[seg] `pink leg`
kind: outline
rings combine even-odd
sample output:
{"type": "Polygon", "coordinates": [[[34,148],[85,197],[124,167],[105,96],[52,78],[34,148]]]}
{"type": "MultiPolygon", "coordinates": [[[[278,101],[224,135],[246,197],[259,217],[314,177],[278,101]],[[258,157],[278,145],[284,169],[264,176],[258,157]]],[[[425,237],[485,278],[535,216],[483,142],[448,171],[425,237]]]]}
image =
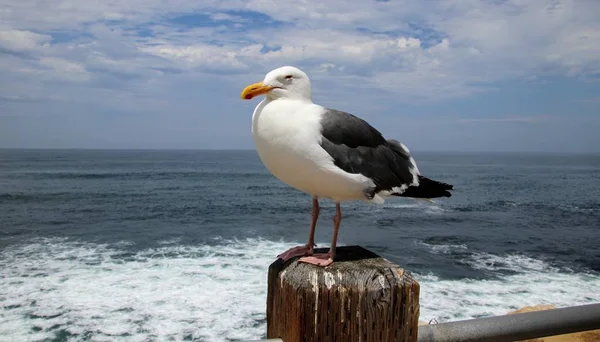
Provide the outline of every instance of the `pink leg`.
{"type": "Polygon", "coordinates": [[[298,256],[311,255],[313,254],[314,240],[314,236],[317,222],[319,214],[319,205],[317,197],[312,197],[312,219],[311,223],[309,236],[308,243],[305,245],[294,247],[288,250],[277,256],[279,258],[285,261],[298,256]]]}
{"type": "Polygon", "coordinates": [[[299,259],[299,262],[303,262],[323,267],[332,264],[335,258],[336,246],[337,242],[337,238],[342,217],[341,212],[340,203],[336,201],[336,213],[334,217],[334,230],[332,239],[331,246],[328,253],[316,254],[310,256],[306,256],[299,259]]]}

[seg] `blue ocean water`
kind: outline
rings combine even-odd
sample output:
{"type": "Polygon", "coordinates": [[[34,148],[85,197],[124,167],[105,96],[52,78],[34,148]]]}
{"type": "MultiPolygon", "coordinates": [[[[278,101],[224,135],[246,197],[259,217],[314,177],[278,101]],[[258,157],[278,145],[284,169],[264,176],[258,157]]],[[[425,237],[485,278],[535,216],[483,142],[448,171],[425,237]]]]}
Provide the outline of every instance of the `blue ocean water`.
{"type": "MultiPolygon", "coordinates": [[[[51,150],[0,150],[0,341],[159,340],[230,341],[265,337],[266,269],[280,251],[306,241],[310,221],[311,197],[284,185],[268,173],[253,151],[51,150]]],[[[562,306],[600,302],[600,156],[535,154],[418,152],[414,154],[421,171],[429,177],[456,185],[453,197],[430,204],[409,199],[391,199],[379,206],[360,202],[344,204],[339,244],[361,244],[413,272],[422,284],[421,319],[446,321],[501,314],[525,305],[546,304],[562,306]]],[[[316,236],[318,246],[329,246],[334,204],[324,199],[316,236]]]]}

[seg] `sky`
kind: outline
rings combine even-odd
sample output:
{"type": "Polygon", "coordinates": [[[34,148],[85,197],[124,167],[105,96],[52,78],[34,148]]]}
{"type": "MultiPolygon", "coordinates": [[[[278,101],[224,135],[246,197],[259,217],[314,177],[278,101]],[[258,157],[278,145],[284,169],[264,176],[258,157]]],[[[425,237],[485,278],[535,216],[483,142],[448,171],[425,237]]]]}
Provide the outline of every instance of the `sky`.
{"type": "Polygon", "coordinates": [[[387,136],[404,142],[412,151],[526,151],[600,153],[600,0],[407,0],[403,1],[161,0],[0,0],[0,148],[254,149],[250,128],[252,112],[260,100],[241,101],[239,95],[244,86],[261,80],[268,71],[284,65],[298,66],[310,76],[313,86],[313,101],[319,104],[359,115],[387,136]]]}

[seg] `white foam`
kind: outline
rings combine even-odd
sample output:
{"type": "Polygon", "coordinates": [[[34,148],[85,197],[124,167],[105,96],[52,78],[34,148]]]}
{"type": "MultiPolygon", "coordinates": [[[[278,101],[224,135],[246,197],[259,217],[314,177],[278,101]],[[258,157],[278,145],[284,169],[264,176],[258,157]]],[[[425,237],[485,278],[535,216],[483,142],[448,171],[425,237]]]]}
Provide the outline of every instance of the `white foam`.
{"type": "Polygon", "coordinates": [[[415,209],[422,208],[425,206],[424,205],[417,203],[409,203],[411,204],[405,203],[400,203],[388,202],[381,207],[386,208],[405,209],[415,209]]]}
{"type": "Polygon", "coordinates": [[[449,210],[441,207],[435,203],[432,203],[417,199],[406,199],[414,203],[402,203],[394,202],[390,201],[385,203],[381,208],[388,209],[400,209],[416,211],[421,211],[427,214],[439,214],[449,212],[449,210]]]}
{"type": "Polygon", "coordinates": [[[575,273],[553,267],[544,261],[517,254],[500,256],[484,253],[475,253],[465,261],[474,268],[497,274],[497,278],[486,280],[465,279],[457,280],[444,280],[432,274],[416,276],[421,284],[421,320],[428,321],[434,318],[439,322],[467,319],[485,316],[502,315],[522,307],[532,305],[549,304],[560,307],[600,302],[600,275],[589,273],[575,273]],[[503,275],[498,271],[510,271],[516,273],[511,275],[503,275]]]}
{"type": "Polygon", "coordinates": [[[431,253],[436,254],[450,254],[455,251],[460,250],[467,250],[467,245],[465,244],[430,244],[420,241],[418,241],[415,243],[428,247],[431,253]]]}
{"type": "MultiPolygon", "coordinates": [[[[263,338],[266,330],[265,316],[267,268],[277,254],[295,244],[256,239],[244,240],[217,240],[213,246],[181,246],[178,240],[164,241],[157,249],[147,249],[134,254],[126,254],[129,244],[104,245],[55,239],[47,239],[25,245],[9,247],[0,253],[0,340],[17,341],[38,341],[52,339],[58,332],[88,336],[90,340],[133,341],[156,340],[181,340],[187,337],[202,341],[225,341],[263,338]]],[[[499,256],[475,253],[466,261],[476,268],[489,272],[511,270],[517,273],[494,280],[445,280],[431,274],[417,276],[421,282],[421,319],[444,321],[499,314],[524,306],[545,303],[562,306],[600,301],[600,277],[596,274],[570,273],[551,267],[542,261],[518,255],[499,256]]],[[[462,245],[449,245],[449,249],[464,249],[462,245]]],[[[432,253],[447,253],[442,248],[432,253]]]]}
{"type": "Polygon", "coordinates": [[[55,239],[43,241],[3,251],[0,258],[0,306],[4,308],[0,321],[0,336],[11,341],[38,340],[51,339],[60,329],[72,334],[90,334],[99,339],[138,341],[153,339],[166,339],[183,340],[186,336],[207,341],[259,338],[265,333],[265,310],[267,268],[277,254],[290,246],[283,243],[256,239],[245,241],[223,241],[217,246],[183,247],[166,243],[164,247],[146,250],[123,258],[123,251],[106,245],[69,242],[55,239]]]}
{"type": "Polygon", "coordinates": [[[519,254],[510,254],[505,256],[501,256],[485,253],[473,253],[467,262],[472,267],[476,269],[490,271],[509,271],[522,273],[533,272],[531,273],[544,272],[549,272],[558,273],[559,269],[551,266],[544,261],[519,254]]]}

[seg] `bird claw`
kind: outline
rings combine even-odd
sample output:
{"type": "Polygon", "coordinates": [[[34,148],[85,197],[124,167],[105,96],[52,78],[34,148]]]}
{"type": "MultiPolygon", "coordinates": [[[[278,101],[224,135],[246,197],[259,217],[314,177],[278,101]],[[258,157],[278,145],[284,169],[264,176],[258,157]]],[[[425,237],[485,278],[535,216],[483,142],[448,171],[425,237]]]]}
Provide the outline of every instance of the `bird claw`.
{"type": "Polygon", "coordinates": [[[278,255],[277,258],[281,258],[284,262],[290,259],[295,257],[300,256],[312,255],[313,251],[313,247],[306,245],[302,245],[304,246],[299,246],[291,248],[284,252],[278,255]]]}
{"type": "Polygon", "coordinates": [[[329,265],[333,263],[333,258],[329,253],[325,253],[323,254],[315,254],[311,256],[306,256],[299,259],[298,261],[310,264],[317,266],[324,267],[329,265]]]}

